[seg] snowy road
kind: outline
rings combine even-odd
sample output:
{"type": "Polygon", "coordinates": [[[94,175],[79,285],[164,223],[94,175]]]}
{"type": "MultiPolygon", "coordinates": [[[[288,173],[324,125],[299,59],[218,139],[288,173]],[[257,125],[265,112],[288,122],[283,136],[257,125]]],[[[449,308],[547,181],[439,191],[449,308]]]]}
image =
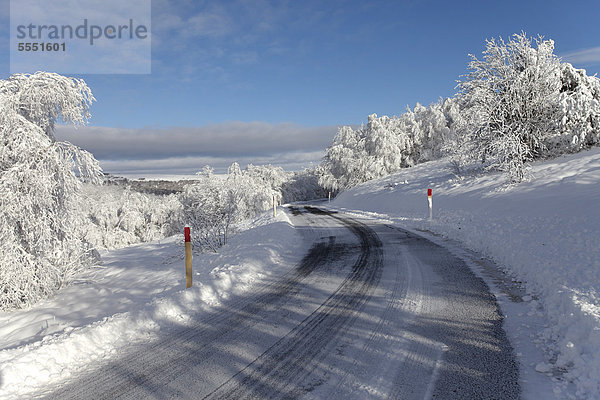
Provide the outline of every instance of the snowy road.
{"type": "Polygon", "coordinates": [[[239,298],[199,319],[190,327],[174,328],[162,333],[160,340],[132,348],[118,358],[59,388],[47,398],[143,399],[188,398],[302,398],[493,399],[519,399],[518,369],[511,347],[502,328],[502,319],[498,307],[483,281],[475,276],[464,263],[443,248],[410,233],[388,226],[350,218],[311,207],[291,208],[293,222],[304,238],[315,243],[297,267],[278,279],[265,283],[250,296],[239,298]]]}

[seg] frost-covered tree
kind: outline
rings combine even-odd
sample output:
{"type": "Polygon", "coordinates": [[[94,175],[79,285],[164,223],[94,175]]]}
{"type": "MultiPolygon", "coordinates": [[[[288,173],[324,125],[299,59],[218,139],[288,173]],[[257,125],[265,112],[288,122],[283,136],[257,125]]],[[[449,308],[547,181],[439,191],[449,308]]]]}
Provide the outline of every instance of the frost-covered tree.
{"type": "Polygon", "coordinates": [[[575,152],[600,144],[600,80],[595,76],[587,76],[586,71],[582,69],[575,69],[570,63],[562,63],[561,68],[561,86],[559,100],[559,113],[557,117],[559,129],[555,136],[550,135],[546,142],[550,156],[557,155],[567,152],[575,152]]]}
{"type": "Polygon", "coordinates": [[[192,228],[193,239],[202,249],[213,251],[226,244],[235,224],[254,217],[272,207],[274,195],[277,200],[281,200],[281,193],[273,188],[280,180],[279,175],[283,170],[276,167],[268,166],[257,167],[251,166],[243,171],[237,163],[233,163],[229,168],[226,177],[214,175],[212,168],[206,166],[199,174],[199,183],[192,185],[188,185],[180,198],[183,205],[183,221],[192,228]]]}
{"type": "Polygon", "coordinates": [[[227,201],[227,192],[222,178],[214,175],[212,168],[206,166],[199,174],[199,183],[187,186],[180,197],[183,207],[183,218],[184,224],[189,225],[192,229],[193,240],[203,249],[216,252],[218,248],[226,243],[233,220],[232,209],[227,201]]]}
{"type": "Polygon", "coordinates": [[[319,184],[324,187],[335,192],[354,186],[367,180],[364,174],[364,168],[361,168],[360,161],[366,159],[367,155],[365,148],[365,142],[360,130],[354,130],[348,126],[344,126],[338,129],[338,132],[333,141],[326,151],[320,170],[321,176],[319,180],[319,184]]]}
{"type": "Polygon", "coordinates": [[[413,131],[413,150],[411,157],[414,163],[420,163],[437,159],[445,155],[444,148],[444,143],[448,140],[451,135],[452,129],[452,123],[446,113],[452,109],[452,99],[444,99],[425,107],[417,103],[413,110],[407,110],[407,113],[402,115],[401,118],[413,114],[413,118],[417,125],[413,131]]]}
{"type": "Polygon", "coordinates": [[[30,304],[52,293],[68,282],[75,272],[91,262],[92,248],[82,239],[83,221],[77,209],[77,202],[81,179],[99,181],[100,167],[92,155],[69,143],[55,141],[54,128],[57,119],[77,125],[85,124],[89,116],[89,106],[94,100],[90,90],[83,80],[69,78],[51,73],[39,72],[34,74],[17,74],[0,82],[0,235],[0,309],[6,310],[30,304]]]}
{"type": "Polygon", "coordinates": [[[262,182],[262,186],[269,187],[273,190],[279,192],[282,186],[289,178],[290,174],[285,171],[282,167],[278,167],[271,165],[264,165],[256,166],[249,163],[246,167],[244,172],[246,176],[250,177],[258,183],[262,182]]]}
{"type": "Polygon", "coordinates": [[[378,116],[374,114],[369,115],[367,124],[356,129],[346,126],[340,128],[332,144],[328,149],[319,170],[320,174],[319,185],[335,192],[346,189],[368,180],[385,176],[400,169],[441,157],[445,150],[443,143],[451,131],[446,115],[446,110],[451,102],[447,101],[435,103],[428,107],[418,104],[412,109],[407,107],[407,111],[399,117],[378,116]]]}
{"type": "Polygon", "coordinates": [[[361,135],[364,139],[365,145],[365,150],[367,155],[360,163],[363,170],[362,174],[366,180],[373,179],[390,174],[403,166],[408,165],[412,147],[407,133],[402,128],[401,120],[396,117],[383,116],[379,117],[375,114],[368,115],[367,125],[361,129],[361,135]]]}
{"type": "Polygon", "coordinates": [[[166,196],[135,192],[129,188],[116,185],[100,185],[84,184],[81,193],[81,209],[89,222],[84,237],[89,242],[96,248],[114,249],[127,246],[136,243],[160,239],[182,232],[181,221],[182,206],[177,195],[171,194],[166,196]]]}
{"type": "Polygon", "coordinates": [[[541,37],[531,39],[523,33],[513,35],[509,41],[491,39],[486,41],[486,47],[481,60],[472,55],[469,65],[469,72],[459,84],[458,98],[463,118],[455,148],[460,159],[467,162],[478,160],[488,169],[506,170],[512,180],[518,182],[524,178],[526,162],[542,155],[544,150],[545,138],[557,131],[556,115],[559,111],[559,97],[561,86],[561,71],[559,59],[553,54],[554,44],[552,40],[545,40],[541,37]]]}

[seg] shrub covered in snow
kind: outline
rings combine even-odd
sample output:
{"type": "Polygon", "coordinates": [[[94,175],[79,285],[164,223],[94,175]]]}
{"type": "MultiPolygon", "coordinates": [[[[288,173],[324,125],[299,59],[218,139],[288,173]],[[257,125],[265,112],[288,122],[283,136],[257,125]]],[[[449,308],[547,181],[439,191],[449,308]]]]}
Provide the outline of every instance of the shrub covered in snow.
{"type": "Polygon", "coordinates": [[[85,239],[98,248],[114,249],[137,243],[161,239],[181,232],[181,217],[182,207],[181,203],[176,195],[163,196],[136,192],[124,187],[115,185],[106,186],[84,185],[81,198],[82,208],[89,223],[85,233],[85,239]]]}
{"type": "Polygon", "coordinates": [[[561,68],[561,86],[559,98],[559,128],[556,135],[550,135],[545,141],[550,155],[556,155],[568,152],[576,152],[600,144],[600,80],[595,76],[587,76],[584,69],[575,69],[570,63],[562,63],[561,68]]]}
{"type": "Polygon", "coordinates": [[[183,221],[192,228],[192,240],[205,250],[214,251],[226,243],[234,224],[253,217],[272,207],[274,195],[279,202],[282,194],[273,187],[284,182],[279,175],[284,171],[270,166],[261,167],[249,166],[246,170],[242,170],[236,162],[229,167],[227,177],[220,177],[213,174],[213,170],[207,166],[199,173],[200,181],[196,184],[187,186],[180,198],[183,205],[183,221]]]}
{"type": "Polygon", "coordinates": [[[77,209],[81,177],[95,182],[99,181],[100,168],[93,156],[69,143],[56,141],[53,134],[57,117],[76,125],[85,123],[89,117],[89,107],[94,99],[90,90],[84,81],[44,72],[33,74],[16,74],[5,80],[0,81],[0,132],[2,144],[0,148],[0,272],[0,309],[5,310],[30,304],[50,294],[68,282],[75,272],[90,262],[92,249],[82,238],[83,224],[77,209]]]}

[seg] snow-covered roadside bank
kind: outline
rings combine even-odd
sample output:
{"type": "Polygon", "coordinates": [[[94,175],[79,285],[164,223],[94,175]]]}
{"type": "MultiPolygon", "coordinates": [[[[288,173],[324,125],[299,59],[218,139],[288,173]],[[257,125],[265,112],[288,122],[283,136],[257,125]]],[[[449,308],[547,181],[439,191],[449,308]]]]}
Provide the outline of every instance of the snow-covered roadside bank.
{"type": "MultiPolygon", "coordinates": [[[[600,197],[600,149],[535,164],[532,169],[534,180],[506,188],[504,175],[496,174],[460,179],[453,175],[446,160],[435,161],[404,170],[384,178],[365,183],[343,193],[329,205],[344,210],[362,210],[364,214],[387,219],[406,228],[432,232],[457,241],[462,245],[492,259],[516,280],[523,282],[528,293],[525,297],[529,310],[518,322],[507,321],[507,326],[515,340],[526,341],[525,332],[532,332],[532,340],[545,352],[546,362],[528,365],[525,357],[522,366],[552,376],[557,397],[600,398],[600,197]],[[433,188],[434,220],[428,221],[427,188],[433,188]],[[574,382],[574,388],[566,384],[574,382]]],[[[511,315],[508,305],[503,305],[507,315],[511,315]]]]}
{"type": "Polygon", "coordinates": [[[160,330],[187,323],[191,317],[233,296],[243,294],[264,278],[275,276],[285,272],[296,263],[306,249],[306,244],[292,226],[285,212],[279,212],[275,219],[268,212],[247,226],[216,254],[195,254],[193,262],[194,272],[194,286],[186,291],[185,285],[182,235],[158,242],[147,243],[102,253],[103,264],[85,272],[74,284],[58,292],[53,298],[40,302],[30,309],[0,314],[0,399],[18,398],[35,393],[37,389],[66,379],[92,363],[111,358],[127,345],[155,339],[160,330]]]}

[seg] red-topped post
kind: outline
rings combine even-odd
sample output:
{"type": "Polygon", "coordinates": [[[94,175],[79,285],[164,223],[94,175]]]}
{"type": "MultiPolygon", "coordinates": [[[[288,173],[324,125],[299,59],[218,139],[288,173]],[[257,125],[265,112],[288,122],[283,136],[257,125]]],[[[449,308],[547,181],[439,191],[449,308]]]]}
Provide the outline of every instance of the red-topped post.
{"type": "Polygon", "coordinates": [[[191,236],[190,227],[184,227],[185,247],[185,261],[186,283],[186,288],[190,288],[192,285],[192,261],[191,240],[191,236]]]}
{"type": "Polygon", "coordinates": [[[429,208],[429,218],[431,221],[432,217],[432,189],[430,188],[428,188],[427,192],[429,208]]]}

